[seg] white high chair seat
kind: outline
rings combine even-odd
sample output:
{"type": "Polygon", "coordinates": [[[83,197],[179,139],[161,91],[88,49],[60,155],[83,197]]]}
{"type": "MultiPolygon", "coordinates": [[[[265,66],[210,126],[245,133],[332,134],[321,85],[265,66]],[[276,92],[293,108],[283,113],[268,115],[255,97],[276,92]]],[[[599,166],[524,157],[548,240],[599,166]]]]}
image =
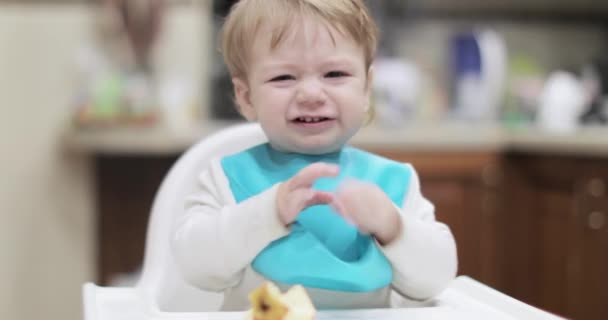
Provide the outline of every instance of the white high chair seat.
{"type": "MultiPolygon", "coordinates": [[[[174,220],[184,213],[184,199],[195,190],[198,176],[212,157],[227,155],[267,141],[258,123],[237,124],[204,138],[185,152],[173,166],[163,181],[156,195],[149,220],[144,258],[141,277],[134,287],[102,287],[90,282],[83,285],[84,320],[159,319],[244,319],[245,315],[240,312],[218,312],[223,298],[221,294],[201,290],[189,285],[181,278],[170,251],[170,231],[174,220]]],[[[460,276],[437,298],[425,304],[425,307],[358,311],[354,310],[319,312],[319,319],[350,318],[362,319],[366,318],[449,319],[559,319],[559,318],[518,301],[496,291],[468,277],[460,276]]]]}

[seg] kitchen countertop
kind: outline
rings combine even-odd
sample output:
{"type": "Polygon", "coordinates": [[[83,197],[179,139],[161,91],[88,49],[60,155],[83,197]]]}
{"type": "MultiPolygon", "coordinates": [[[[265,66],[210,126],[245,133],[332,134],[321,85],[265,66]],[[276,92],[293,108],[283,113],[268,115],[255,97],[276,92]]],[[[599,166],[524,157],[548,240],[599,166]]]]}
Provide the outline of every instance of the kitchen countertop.
{"type": "MultiPolygon", "coordinates": [[[[351,141],[353,145],[364,148],[414,152],[462,152],[515,151],[600,156],[608,156],[608,127],[581,127],[575,133],[566,134],[545,132],[534,128],[506,129],[498,126],[458,123],[407,124],[399,128],[387,129],[370,126],[361,130],[351,141]]],[[[181,153],[203,137],[237,122],[221,121],[208,121],[187,129],[172,129],[168,127],[95,129],[82,130],[70,129],[65,136],[65,145],[68,150],[82,153],[116,155],[164,155],[181,153]]]]}

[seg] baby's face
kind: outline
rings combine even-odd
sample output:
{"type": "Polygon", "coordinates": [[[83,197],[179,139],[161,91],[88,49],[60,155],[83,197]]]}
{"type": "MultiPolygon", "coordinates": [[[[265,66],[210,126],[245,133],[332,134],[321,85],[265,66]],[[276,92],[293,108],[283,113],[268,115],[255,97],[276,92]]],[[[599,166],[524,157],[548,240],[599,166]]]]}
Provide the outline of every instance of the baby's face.
{"type": "Polygon", "coordinates": [[[348,141],[364,123],[369,103],[369,75],[365,66],[363,49],[349,37],[321,23],[309,21],[296,26],[275,49],[271,49],[270,42],[271,32],[269,26],[262,26],[250,52],[247,80],[233,79],[236,96],[244,116],[250,120],[258,120],[273,146],[281,151],[314,154],[320,154],[336,151],[348,141]]]}

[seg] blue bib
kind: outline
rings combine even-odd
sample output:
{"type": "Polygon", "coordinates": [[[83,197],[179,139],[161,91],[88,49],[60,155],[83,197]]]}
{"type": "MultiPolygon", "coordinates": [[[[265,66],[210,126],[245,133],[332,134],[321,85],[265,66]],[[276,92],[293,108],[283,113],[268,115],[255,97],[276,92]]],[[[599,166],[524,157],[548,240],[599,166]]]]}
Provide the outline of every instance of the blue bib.
{"type": "MultiPolygon", "coordinates": [[[[291,285],[300,284],[307,287],[350,292],[368,292],[388,286],[392,281],[392,267],[371,236],[362,234],[327,205],[316,205],[303,210],[291,227],[291,232],[286,236],[274,241],[258,254],[252,263],[252,268],[270,280],[291,285]]],[[[333,191],[344,178],[352,178],[376,184],[387,193],[390,198],[397,206],[401,207],[409,182],[411,171],[407,166],[352,147],[346,147],[336,153],[321,155],[308,155],[284,153],[275,150],[266,143],[223,158],[221,164],[237,203],[256,195],[278,183],[289,179],[303,168],[315,162],[333,163],[340,165],[340,173],[338,177],[318,179],[313,185],[316,190],[333,191]]]]}

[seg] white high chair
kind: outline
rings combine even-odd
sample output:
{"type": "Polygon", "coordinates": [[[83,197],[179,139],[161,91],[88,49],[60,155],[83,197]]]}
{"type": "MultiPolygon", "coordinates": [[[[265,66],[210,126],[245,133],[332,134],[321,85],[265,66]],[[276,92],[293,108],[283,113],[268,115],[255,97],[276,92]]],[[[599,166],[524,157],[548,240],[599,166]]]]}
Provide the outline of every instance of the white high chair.
{"type": "MultiPolygon", "coordinates": [[[[183,214],[183,200],[194,191],[198,176],[211,158],[233,153],[268,140],[257,123],[237,124],[222,130],[205,138],[185,152],[173,166],[163,181],[156,195],[153,205],[148,227],[144,260],[141,277],[134,287],[102,287],[90,282],[83,285],[84,320],[191,319],[244,320],[244,314],[239,312],[217,312],[223,298],[221,294],[203,291],[187,284],[181,277],[174,263],[169,244],[170,231],[174,220],[183,214]]],[[[468,277],[460,276],[439,296],[428,304],[428,307],[420,308],[319,312],[319,319],[350,318],[355,319],[376,318],[390,319],[404,318],[413,319],[524,319],[547,320],[559,318],[518,301],[496,291],[468,277]]]]}

